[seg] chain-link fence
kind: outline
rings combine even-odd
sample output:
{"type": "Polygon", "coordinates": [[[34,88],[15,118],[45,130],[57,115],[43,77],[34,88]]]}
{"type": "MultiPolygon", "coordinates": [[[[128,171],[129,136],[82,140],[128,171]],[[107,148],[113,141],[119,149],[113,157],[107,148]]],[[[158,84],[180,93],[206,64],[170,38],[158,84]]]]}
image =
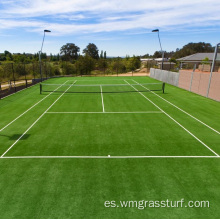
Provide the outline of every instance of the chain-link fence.
{"type": "Polygon", "coordinates": [[[3,63],[5,64],[0,63],[0,98],[9,95],[22,89],[26,88],[43,80],[51,77],[56,74],[54,72],[49,62],[42,62],[41,65],[41,74],[40,71],[40,63],[38,62],[34,62],[32,63],[3,63]]]}

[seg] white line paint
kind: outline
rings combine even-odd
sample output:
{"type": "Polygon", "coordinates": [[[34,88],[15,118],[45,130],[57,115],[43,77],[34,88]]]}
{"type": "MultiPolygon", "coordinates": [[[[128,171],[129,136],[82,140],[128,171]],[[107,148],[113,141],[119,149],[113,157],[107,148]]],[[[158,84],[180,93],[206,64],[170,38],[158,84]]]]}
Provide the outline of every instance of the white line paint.
{"type": "Polygon", "coordinates": [[[102,86],[100,84],[101,94],[102,104],[103,114],[105,112],[104,103],[103,95],[102,90],[102,86]]]}
{"type": "MultiPolygon", "coordinates": [[[[207,127],[212,130],[218,134],[220,134],[220,132],[208,125],[197,118],[193,116],[187,112],[177,106],[165,99],[159,95],[152,91],[149,91],[152,93],[163,100],[179,110],[186,114],[195,120],[207,127]]],[[[147,89],[146,87],[140,84],[143,88],[147,89]]],[[[139,83],[135,81],[135,80],[131,80],[134,81],[135,83],[139,83]]]]}
{"type": "MultiPolygon", "coordinates": [[[[0,129],[0,133],[2,131],[13,123],[29,111],[40,103],[53,93],[55,91],[61,87],[63,85],[60,86],[52,92],[50,93],[42,99],[36,103],[28,109],[23,113],[17,117],[5,126],[4,127],[0,129]]],[[[69,81],[68,79],[65,83],[69,81]]]]}
{"type": "MultiPolygon", "coordinates": [[[[149,101],[156,107],[161,111],[168,117],[181,127],[183,129],[193,137],[204,146],[208,149],[214,154],[217,156],[219,156],[218,154],[207,145],[197,137],[193,134],[187,129],[173,118],[167,113],[158,106],[152,101],[143,94],[144,93],[138,92],[140,94],[146,99],[149,101]]],[[[130,84],[125,80],[125,82],[132,86],[137,92],[138,90],[130,84]]]]}
{"type": "Polygon", "coordinates": [[[104,114],[102,113],[109,114],[161,114],[164,112],[158,111],[146,111],[144,112],[45,112],[48,114],[104,114]]]}
{"type": "Polygon", "coordinates": [[[69,159],[73,158],[90,159],[117,159],[142,158],[188,158],[220,158],[219,156],[112,156],[112,154],[109,158],[109,156],[11,156],[1,157],[1,159],[60,159],[65,158],[69,159]]]}
{"type": "MultiPolygon", "coordinates": [[[[68,87],[65,91],[65,92],[60,95],[46,110],[46,111],[37,118],[37,120],[35,120],[35,122],[21,135],[9,148],[0,156],[3,157],[4,157],[5,154],[19,141],[32,127],[44,116],[49,109],[51,109],[52,106],[61,98],[70,87],[68,87]]],[[[76,82],[75,80],[74,84],[76,82]]]]}

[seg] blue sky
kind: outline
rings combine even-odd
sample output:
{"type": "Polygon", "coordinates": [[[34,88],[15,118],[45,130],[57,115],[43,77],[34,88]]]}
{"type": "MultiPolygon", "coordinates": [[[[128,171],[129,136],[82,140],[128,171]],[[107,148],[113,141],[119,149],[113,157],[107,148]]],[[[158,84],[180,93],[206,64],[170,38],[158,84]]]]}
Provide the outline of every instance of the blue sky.
{"type": "Polygon", "coordinates": [[[13,53],[35,53],[39,51],[41,46],[43,35],[43,30],[48,29],[53,32],[46,34],[45,42],[43,52],[51,53],[55,54],[59,53],[61,46],[67,43],[74,43],[81,48],[81,52],[90,43],[95,43],[100,51],[107,51],[108,56],[142,55],[148,53],[153,54],[156,50],[160,50],[157,34],[150,31],[153,29],[159,29],[163,49],[167,51],[175,50],[190,42],[206,42],[214,45],[220,42],[220,0],[214,0],[127,0],[34,0],[0,0],[0,52],[7,50],[13,53]]]}

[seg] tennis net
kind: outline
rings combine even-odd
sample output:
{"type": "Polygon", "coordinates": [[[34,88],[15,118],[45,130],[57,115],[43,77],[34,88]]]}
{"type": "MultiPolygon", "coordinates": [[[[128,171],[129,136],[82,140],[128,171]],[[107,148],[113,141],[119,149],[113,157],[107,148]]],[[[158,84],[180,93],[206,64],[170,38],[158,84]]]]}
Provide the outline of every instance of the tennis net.
{"type": "Polygon", "coordinates": [[[162,91],[164,94],[165,84],[166,83],[157,83],[129,84],[104,84],[100,85],[94,84],[89,85],[73,84],[47,84],[41,83],[40,86],[40,93],[46,92],[67,93],[116,93],[137,92],[141,92],[158,91],[162,91]]]}

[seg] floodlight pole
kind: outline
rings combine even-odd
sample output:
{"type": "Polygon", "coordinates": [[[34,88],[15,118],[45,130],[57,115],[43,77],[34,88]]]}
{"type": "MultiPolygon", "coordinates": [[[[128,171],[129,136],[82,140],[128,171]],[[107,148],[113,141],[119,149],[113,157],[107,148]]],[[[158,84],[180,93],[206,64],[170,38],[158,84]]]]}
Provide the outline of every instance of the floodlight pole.
{"type": "Polygon", "coordinates": [[[163,52],[161,42],[159,34],[159,29],[154,29],[156,30],[152,30],[152,32],[157,32],[158,33],[158,37],[161,50],[162,56],[162,61],[161,68],[163,71],[163,66],[164,54],[164,50],[163,52]]]}
{"type": "Polygon", "coordinates": [[[48,33],[52,31],[49,30],[44,30],[44,34],[42,43],[41,50],[39,52],[39,57],[40,69],[41,83],[43,80],[42,75],[42,71],[41,58],[42,51],[45,37],[45,33],[48,32],[48,33]]]}
{"type": "Polygon", "coordinates": [[[218,43],[215,48],[215,51],[213,57],[212,65],[210,74],[208,87],[207,92],[206,98],[207,96],[208,98],[211,83],[212,75],[214,70],[215,62],[217,55],[218,48],[220,44],[220,43],[218,43]]]}

